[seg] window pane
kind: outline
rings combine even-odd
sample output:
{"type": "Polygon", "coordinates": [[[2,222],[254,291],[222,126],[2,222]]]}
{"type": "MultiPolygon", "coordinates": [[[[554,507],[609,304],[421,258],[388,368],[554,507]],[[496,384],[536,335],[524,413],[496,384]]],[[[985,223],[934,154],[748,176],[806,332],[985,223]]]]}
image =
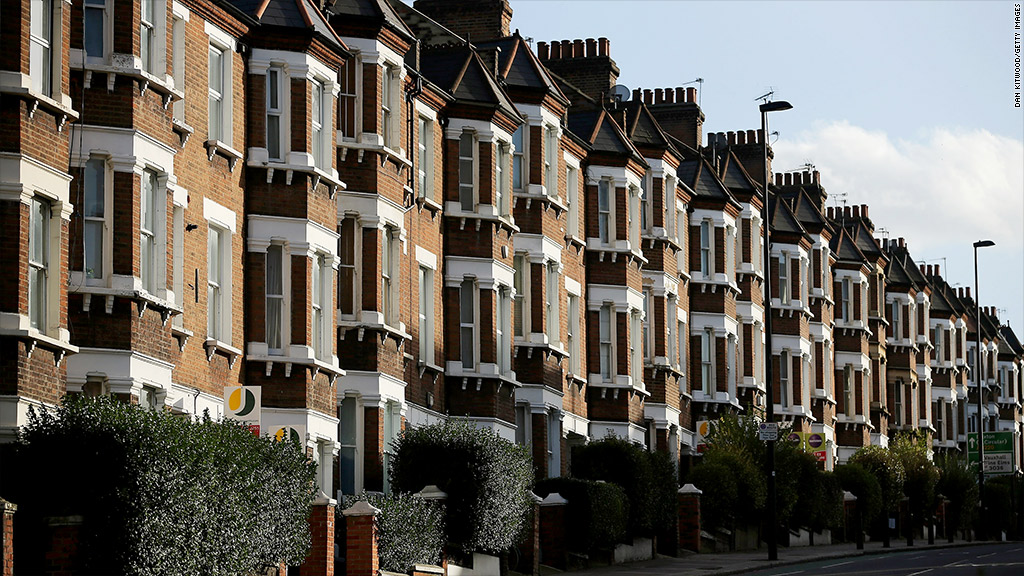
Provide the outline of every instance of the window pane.
{"type": "Polygon", "coordinates": [[[103,35],[104,19],[103,0],[86,0],[86,6],[84,12],[84,46],[87,57],[100,58],[104,56],[103,35]]]}

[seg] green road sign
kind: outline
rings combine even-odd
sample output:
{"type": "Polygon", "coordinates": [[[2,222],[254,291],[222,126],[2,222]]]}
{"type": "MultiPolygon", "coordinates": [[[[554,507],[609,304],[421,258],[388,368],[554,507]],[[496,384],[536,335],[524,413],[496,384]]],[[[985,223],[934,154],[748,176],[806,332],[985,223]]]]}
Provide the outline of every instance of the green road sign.
{"type": "MultiPolygon", "coordinates": [[[[984,473],[993,475],[1010,474],[1015,473],[1015,465],[1013,437],[1013,431],[1003,431],[999,432],[984,432],[984,446],[985,458],[984,473]]],[[[979,459],[978,448],[978,433],[969,433],[967,441],[969,462],[977,463],[979,459]]]]}

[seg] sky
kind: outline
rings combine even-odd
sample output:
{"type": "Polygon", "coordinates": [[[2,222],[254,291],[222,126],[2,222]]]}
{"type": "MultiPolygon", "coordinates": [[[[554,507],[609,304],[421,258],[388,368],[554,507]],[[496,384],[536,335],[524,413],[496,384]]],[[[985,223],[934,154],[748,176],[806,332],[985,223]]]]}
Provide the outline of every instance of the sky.
{"type": "Polygon", "coordinates": [[[791,102],[795,108],[771,115],[775,172],[797,170],[811,163],[819,172],[832,206],[868,204],[878,237],[904,238],[916,263],[938,264],[949,284],[974,288],[974,241],[990,238],[997,245],[978,251],[980,304],[998,309],[1000,318],[1024,340],[1024,108],[1015,107],[1015,46],[1015,23],[1014,2],[755,1],[512,0],[512,28],[537,41],[608,37],[611,55],[621,72],[618,83],[631,89],[698,86],[706,133],[760,128],[757,97],[774,90],[774,98],[791,102]]]}

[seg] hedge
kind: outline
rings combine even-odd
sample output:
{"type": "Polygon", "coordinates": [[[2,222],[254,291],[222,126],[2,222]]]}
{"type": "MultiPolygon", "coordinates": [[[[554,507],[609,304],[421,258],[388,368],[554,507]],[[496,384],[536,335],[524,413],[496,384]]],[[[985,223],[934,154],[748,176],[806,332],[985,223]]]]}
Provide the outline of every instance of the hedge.
{"type": "Polygon", "coordinates": [[[377,527],[379,566],[381,570],[400,573],[408,573],[414,564],[440,565],[445,542],[444,521],[445,506],[441,501],[421,499],[407,493],[394,492],[389,495],[364,493],[358,496],[345,496],[337,509],[338,542],[343,546],[345,541],[345,518],[341,512],[363,499],[381,511],[376,517],[377,527]]]}
{"type": "Polygon", "coordinates": [[[660,461],[667,458],[666,454],[649,452],[639,445],[619,438],[609,436],[601,440],[573,448],[571,470],[572,476],[576,478],[605,481],[617,484],[625,491],[629,505],[628,536],[652,536],[658,528],[675,519],[667,517],[675,509],[678,485],[673,467],[660,461]]]}
{"type": "Polygon", "coordinates": [[[836,467],[835,474],[839,481],[841,488],[857,497],[857,507],[863,515],[862,519],[864,527],[870,526],[883,510],[881,488],[877,479],[871,472],[856,464],[847,464],[836,467]]]}
{"type": "Polygon", "coordinates": [[[568,540],[567,546],[570,551],[587,554],[600,549],[609,549],[625,539],[628,516],[628,500],[622,488],[615,484],[603,482],[562,477],[540,480],[535,491],[542,499],[555,491],[568,501],[566,512],[566,525],[573,528],[567,531],[568,540]]]}
{"type": "Polygon", "coordinates": [[[15,454],[17,475],[5,474],[5,497],[19,504],[20,572],[41,572],[47,538],[44,517],[82,515],[80,552],[83,572],[97,574],[166,575],[204,574],[213,576],[260,572],[280,562],[301,563],[310,547],[308,519],[315,488],[316,466],[297,445],[256,437],[246,428],[234,423],[218,423],[206,418],[198,422],[163,411],[153,411],[107,398],[88,399],[77,395],[67,397],[56,410],[30,414],[28,423],[23,427],[15,454]]]}
{"type": "Polygon", "coordinates": [[[417,492],[427,485],[436,485],[447,494],[445,527],[448,544],[465,553],[477,551],[498,554],[516,544],[525,530],[533,504],[531,492],[534,478],[531,457],[526,448],[504,440],[490,430],[474,427],[464,422],[450,420],[442,423],[406,429],[393,444],[395,454],[389,471],[392,489],[401,492],[417,492]]]}

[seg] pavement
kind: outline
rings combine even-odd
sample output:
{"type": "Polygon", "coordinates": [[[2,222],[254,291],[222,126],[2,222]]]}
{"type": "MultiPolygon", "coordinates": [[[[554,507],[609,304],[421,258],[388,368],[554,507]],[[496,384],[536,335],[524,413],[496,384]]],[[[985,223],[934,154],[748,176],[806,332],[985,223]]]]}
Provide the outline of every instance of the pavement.
{"type": "MultiPolygon", "coordinates": [[[[914,546],[907,546],[906,539],[893,539],[889,548],[883,548],[882,542],[865,542],[864,549],[858,550],[855,543],[791,547],[778,547],[778,560],[767,561],[767,547],[752,551],[691,554],[679,557],[659,556],[652,560],[587,568],[570,572],[575,576],[696,576],[737,574],[810,561],[906,551],[920,551],[924,550],[998,543],[994,541],[969,541],[957,540],[952,543],[937,539],[935,544],[929,545],[926,540],[915,540],[914,546]]],[[[542,574],[547,572],[542,567],[542,574]]]]}

